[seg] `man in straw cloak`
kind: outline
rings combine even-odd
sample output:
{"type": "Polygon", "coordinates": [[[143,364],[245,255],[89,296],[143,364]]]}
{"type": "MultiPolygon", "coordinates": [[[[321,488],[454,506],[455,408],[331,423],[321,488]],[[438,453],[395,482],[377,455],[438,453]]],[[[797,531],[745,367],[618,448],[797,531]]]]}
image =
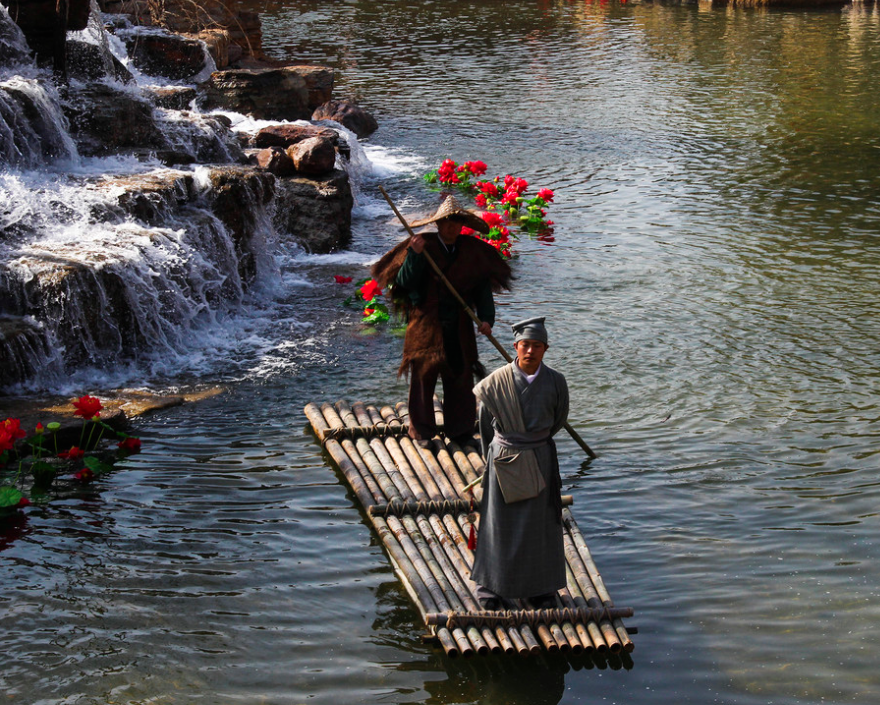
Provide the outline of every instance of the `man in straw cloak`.
{"type": "Polygon", "coordinates": [[[462,226],[484,233],[488,232],[489,226],[476,214],[463,208],[453,196],[448,196],[432,216],[410,223],[414,228],[436,223],[436,231],[417,232],[384,255],[373,267],[372,274],[381,287],[391,286],[393,299],[406,313],[407,325],[399,374],[410,373],[408,405],[410,418],[409,436],[426,448],[437,431],[432,398],[438,377],[442,379],[445,435],[459,442],[472,440],[476,422],[476,402],[472,391],[475,368],[479,365],[474,325],[460,304],[430,266],[425,255],[430,255],[452,285],[481,321],[480,332],[490,336],[495,317],[493,293],[510,287],[511,270],[493,247],[475,237],[461,235],[462,226]]]}
{"type": "Polygon", "coordinates": [[[481,520],[472,577],[477,586],[477,596],[485,609],[501,609],[501,598],[527,598],[535,609],[556,608],[556,591],[566,585],[566,578],[561,517],[561,482],[555,444],[552,437],[565,425],[569,407],[569,395],[565,377],[541,362],[549,344],[543,318],[532,318],[513,325],[516,359],[488,376],[473,389],[480,404],[479,427],[487,468],[482,480],[481,520]]]}

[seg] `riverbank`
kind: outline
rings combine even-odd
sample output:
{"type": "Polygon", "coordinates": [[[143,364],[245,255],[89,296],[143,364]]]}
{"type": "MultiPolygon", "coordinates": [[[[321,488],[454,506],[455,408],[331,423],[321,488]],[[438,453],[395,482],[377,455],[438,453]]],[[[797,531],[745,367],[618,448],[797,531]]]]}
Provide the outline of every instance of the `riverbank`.
{"type": "Polygon", "coordinates": [[[311,252],[331,252],[349,244],[356,185],[352,185],[350,161],[360,155],[359,141],[378,127],[367,111],[333,96],[334,71],[330,68],[268,61],[259,48],[259,19],[247,15],[252,32],[241,35],[241,12],[225,18],[239,29],[223,28],[220,17],[208,33],[171,33],[156,23],[193,29],[174,20],[175,6],[170,3],[163,18],[133,14],[87,14],[80,31],[68,34],[64,63],[55,71],[66,78],[58,89],[48,73],[46,49],[36,55],[4,9],[0,13],[4,49],[0,56],[0,118],[4,124],[0,161],[8,170],[0,184],[3,196],[18,207],[5,212],[0,247],[0,390],[12,393],[53,389],[74,370],[128,365],[146,356],[174,351],[207,320],[232,310],[273,276],[269,245],[285,239],[311,252]]]}

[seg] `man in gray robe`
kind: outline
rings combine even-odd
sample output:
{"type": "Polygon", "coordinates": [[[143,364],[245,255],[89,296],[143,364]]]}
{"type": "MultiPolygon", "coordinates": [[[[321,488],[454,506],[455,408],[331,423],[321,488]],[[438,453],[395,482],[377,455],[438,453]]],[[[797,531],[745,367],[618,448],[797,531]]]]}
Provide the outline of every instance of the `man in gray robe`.
{"type": "Polygon", "coordinates": [[[480,404],[479,426],[487,468],[482,481],[481,519],[472,578],[477,585],[477,596],[485,609],[502,609],[502,599],[528,598],[535,609],[556,607],[556,590],[565,586],[566,579],[561,518],[561,483],[555,445],[552,436],[565,424],[569,406],[568,388],[564,376],[543,364],[542,359],[548,347],[548,337],[543,318],[533,318],[513,325],[516,360],[492,373],[473,389],[480,404]]]}

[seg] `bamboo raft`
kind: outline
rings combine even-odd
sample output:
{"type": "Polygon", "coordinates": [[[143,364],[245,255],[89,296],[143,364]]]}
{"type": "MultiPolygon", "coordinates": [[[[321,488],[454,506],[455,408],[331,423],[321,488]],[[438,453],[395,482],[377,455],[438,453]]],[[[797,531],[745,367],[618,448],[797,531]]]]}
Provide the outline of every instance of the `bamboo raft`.
{"type": "MultiPolygon", "coordinates": [[[[421,448],[407,436],[408,414],[405,403],[382,407],[339,401],[334,405],[309,403],[304,410],[315,434],[349,483],[388,553],[396,573],[418,609],[428,629],[427,638],[439,642],[449,657],[503,653],[536,654],[542,651],[577,654],[600,654],[630,652],[635,648],[622,619],[633,615],[632,608],[615,608],[569,507],[572,497],[563,495],[563,532],[568,586],[558,591],[556,609],[535,609],[525,600],[505,601],[508,610],[482,611],[470,577],[474,554],[467,544],[473,528],[479,536],[479,488],[469,490],[486,468],[478,451],[468,446],[461,447],[448,439],[434,438],[431,448],[421,448]]],[[[442,411],[435,397],[438,426],[442,428],[442,411]]]]}

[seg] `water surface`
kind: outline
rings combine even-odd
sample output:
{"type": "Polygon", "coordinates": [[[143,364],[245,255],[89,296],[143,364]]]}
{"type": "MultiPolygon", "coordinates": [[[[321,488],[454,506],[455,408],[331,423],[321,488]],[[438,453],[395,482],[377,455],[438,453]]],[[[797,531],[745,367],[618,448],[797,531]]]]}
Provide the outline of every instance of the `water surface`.
{"type": "Polygon", "coordinates": [[[880,695],[877,671],[880,404],[878,400],[880,252],[880,103],[875,86],[880,64],[880,15],[873,4],[826,12],[712,11],[698,6],[567,2],[264,2],[264,44],[270,54],[337,67],[337,95],[358,97],[382,124],[366,145],[376,171],[365,176],[351,252],[327,258],[277,251],[284,286],[261,304],[261,322],[233,321],[230,333],[246,340],[249,325],[260,342],[204,372],[164,383],[226,382],[227,395],[143,419],[144,452],[111,477],[69,499],[30,514],[2,553],[4,685],[11,702],[474,703],[874,703],[880,695]],[[364,276],[365,264],[400,237],[374,190],[380,180],[408,211],[429,210],[437,200],[418,177],[445,158],[484,160],[492,173],[513,173],[554,191],[555,242],[520,241],[515,290],[499,300],[498,336],[522,316],[547,315],[552,337],[548,361],[567,375],[572,391],[571,421],[601,457],[589,463],[570,439],[560,439],[564,487],[616,604],[635,607],[639,632],[631,662],[485,659],[453,662],[420,640],[419,620],[353,500],[305,429],[304,403],[342,398],[384,403],[404,398],[406,386],[395,378],[401,339],[362,331],[331,275],[364,276]]]}

